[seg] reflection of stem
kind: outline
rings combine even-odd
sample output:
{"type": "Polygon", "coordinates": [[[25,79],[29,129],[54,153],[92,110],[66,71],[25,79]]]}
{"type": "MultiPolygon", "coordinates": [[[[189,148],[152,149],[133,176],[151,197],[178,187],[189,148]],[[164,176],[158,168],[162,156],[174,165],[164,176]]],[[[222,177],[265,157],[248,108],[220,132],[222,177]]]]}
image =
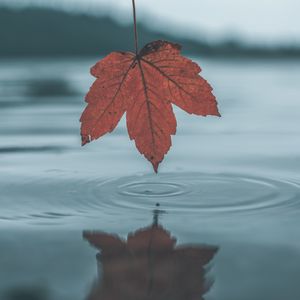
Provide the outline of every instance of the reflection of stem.
{"type": "MultiPolygon", "coordinates": [[[[153,240],[154,236],[153,231],[158,225],[159,219],[159,215],[164,212],[158,209],[156,209],[153,212],[153,221],[152,225],[150,241],[149,242],[147,252],[148,262],[149,276],[149,280],[147,293],[147,297],[150,297],[153,289],[154,279],[154,260],[155,258],[153,257],[152,248],[153,240]]],[[[156,205],[157,208],[160,206],[158,202],[156,205]]]]}
{"type": "Polygon", "coordinates": [[[135,0],[132,0],[133,10],[134,26],[135,43],[135,50],[137,56],[138,54],[138,37],[137,28],[136,15],[136,11],[135,0]]]}
{"type": "Polygon", "coordinates": [[[154,275],[154,260],[152,252],[153,233],[153,226],[152,228],[150,240],[148,246],[147,253],[148,261],[149,279],[148,287],[147,292],[147,293],[148,298],[151,294],[153,289],[154,275]]]}
{"type": "Polygon", "coordinates": [[[159,216],[162,214],[167,213],[164,211],[159,209],[160,205],[158,202],[156,205],[157,208],[154,210],[153,211],[153,221],[152,226],[158,226],[159,220],[159,216]]]}
{"type": "Polygon", "coordinates": [[[157,209],[153,211],[154,215],[153,216],[153,226],[158,226],[159,214],[160,216],[161,211],[157,209]]]}
{"type": "Polygon", "coordinates": [[[159,221],[159,216],[164,213],[166,212],[157,208],[161,207],[159,203],[158,202],[156,205],[157,209],[153,210],[153,221],[151,229],[151,234],[147,250],[148,264],[149,276],[149,280],[147,293],[147,297],[150,298],[153,288],[154,282],[155,264],[154,266],[155,260],[155,253],[153,253],[153,246],[152,248],[153,242],[154,237],[155,239],[155,234],[153,230],[158,227],[159,221]]]}

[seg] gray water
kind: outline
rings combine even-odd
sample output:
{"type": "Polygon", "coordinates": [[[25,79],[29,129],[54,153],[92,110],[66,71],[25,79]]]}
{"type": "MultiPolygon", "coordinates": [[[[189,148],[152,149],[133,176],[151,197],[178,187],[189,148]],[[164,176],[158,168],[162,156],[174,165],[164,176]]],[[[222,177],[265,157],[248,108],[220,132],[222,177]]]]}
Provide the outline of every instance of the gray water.
{"type": "MultiPolygon", "coordinates": [[[[0,300],[71,300],[87,299],[96,281],[100,285],[105,274],[101,262],[105,263],[105,251],[99,246],[97,251],[82,235],[85,231],[108,233],[111,238],[119,236],[125,244],[127,235],[143,228],[154,236],[157,226],[176,239],[177,246],[172,250],[195,247],[201,255],[204,246],[216,251],[206,267],[198,258],[199,270],[204,267],[206,272],[190,277],[197,281],[204,274],[211,287],[204,297],[208,300],[300,300],[300,241],[299,237],[300,213],[300,61],[230,61],[197,59],[204,71],[203,75],[214,87],[222,115],[221,119],[212,117],[204,118],[188,115],[176,108],[178,131],[171,150],[161,165],[158,175],[154,174],[151,166],[137,151],[128,137],[124,120],[113,133],[82,148],[80,144],[79,117],[85,106],[83,98],[93,80],[88,71],[96,59],[70,60],[0,60],[0,300]],[[96,253],[102,250],[103,255],[96,262],[96,253]]],[[[140,297],[126,297],[121,287],[119,275],[128,271],[120,262],[115,279],[115,288],[127,299],[151,299],[140,297]]],[[[181,291],[186,296],[191,287],[182,281],[181,291]]],[[[106,296],[100,299],[121,299],[116,296],[106,296]]],[[[160,256],[159,265],[165,265],[165,258],[160,256]]],[[[162,285],[162,299],[172,299],[167,295],[163,296],[164,285],[162,285]]],[[[165,267],[165,276],[174,269],[165,267]]],[[[108,250],[116,251],[113,242],[108,250]]],[[[130,292],[137,292],[137,283],[130,292]]],[[[157,275],[157,279],[159,283],[163,275],[157,275]]],[[[178,271],[183,272],[184,262],[178,271]]],[[[113,261],[123,261],[116,256],[113,261]]]]}

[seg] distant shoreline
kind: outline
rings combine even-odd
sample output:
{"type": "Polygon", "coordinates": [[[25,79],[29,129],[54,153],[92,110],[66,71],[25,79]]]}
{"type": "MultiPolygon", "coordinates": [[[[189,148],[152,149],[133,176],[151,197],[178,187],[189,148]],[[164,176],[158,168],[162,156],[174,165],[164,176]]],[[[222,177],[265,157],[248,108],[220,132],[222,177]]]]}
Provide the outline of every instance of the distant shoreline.
{"type": "MultiPolygon", "coordinates": [[[[90,15],[70,13],[63,11],[44,8],[27,8],[20,10],[9,8],[0,7],[0,16],[1,24],[5,25],[0,27],[0,39],[1,43],[0,52],[0,58],[18,57],[25,58],[29,58],[38,57],[42,58],[59,57],[83,57],[105,55],[113,51],[127,51],[132,49],[133,42],[132,27],[128,25],[122,25],[108,17],[98,17],[90,15]]],[[[205,41],[198,41],[152,31],[141,24],[139,25],[140,43],[142,45],[153,40],[163,39],[179,43],[183,46],[183,52],[187,54],[204,57],[242,59],[300,59],[300,46],[282,46],[278,47],[248,46],[238,41],[232,40],[227,40],[217,43],[213,43],[205,41]]]]}

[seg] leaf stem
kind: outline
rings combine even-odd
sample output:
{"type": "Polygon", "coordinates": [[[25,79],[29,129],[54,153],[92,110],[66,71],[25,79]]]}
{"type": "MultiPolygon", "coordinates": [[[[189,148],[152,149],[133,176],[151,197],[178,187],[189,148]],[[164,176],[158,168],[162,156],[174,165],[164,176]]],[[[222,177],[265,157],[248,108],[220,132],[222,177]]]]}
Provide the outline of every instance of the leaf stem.
{"type": "Polygon", "coordinates": [[[134,26],[134,31],[135,47],[135,52],[138,57],[139,48],[138,50],[138,39],[137,26],[136,15],[136,11],[135,0],[132,0],[133,10],[134,26]]]}

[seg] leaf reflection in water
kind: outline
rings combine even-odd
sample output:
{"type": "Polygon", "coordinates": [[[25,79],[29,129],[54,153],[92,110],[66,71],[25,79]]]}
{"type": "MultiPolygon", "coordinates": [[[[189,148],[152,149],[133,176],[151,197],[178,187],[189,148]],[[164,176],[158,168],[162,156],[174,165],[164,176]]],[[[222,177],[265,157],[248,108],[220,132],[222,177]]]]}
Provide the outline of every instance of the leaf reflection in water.
{"type": "Polygon", "coordinates": [[[218,247],[205,245],[186,245],[176,246],[176,240],[158,221],[158,217],[161,212],[160,210],[154,210],[154,217],[152,225],[129,234],[126,241],[116,235],[106,233],[98,231],[85,231],[83,234],[84,238],[100,251],[97,255],[99,273],[99,277],[87,298],[89,300],[123,299],[138,300],[146,299],[165,300],[193,300],[201,300],[211,287],[212,281],[207,280],[207,264],[211,261],[218,250],[218,247]]]}

